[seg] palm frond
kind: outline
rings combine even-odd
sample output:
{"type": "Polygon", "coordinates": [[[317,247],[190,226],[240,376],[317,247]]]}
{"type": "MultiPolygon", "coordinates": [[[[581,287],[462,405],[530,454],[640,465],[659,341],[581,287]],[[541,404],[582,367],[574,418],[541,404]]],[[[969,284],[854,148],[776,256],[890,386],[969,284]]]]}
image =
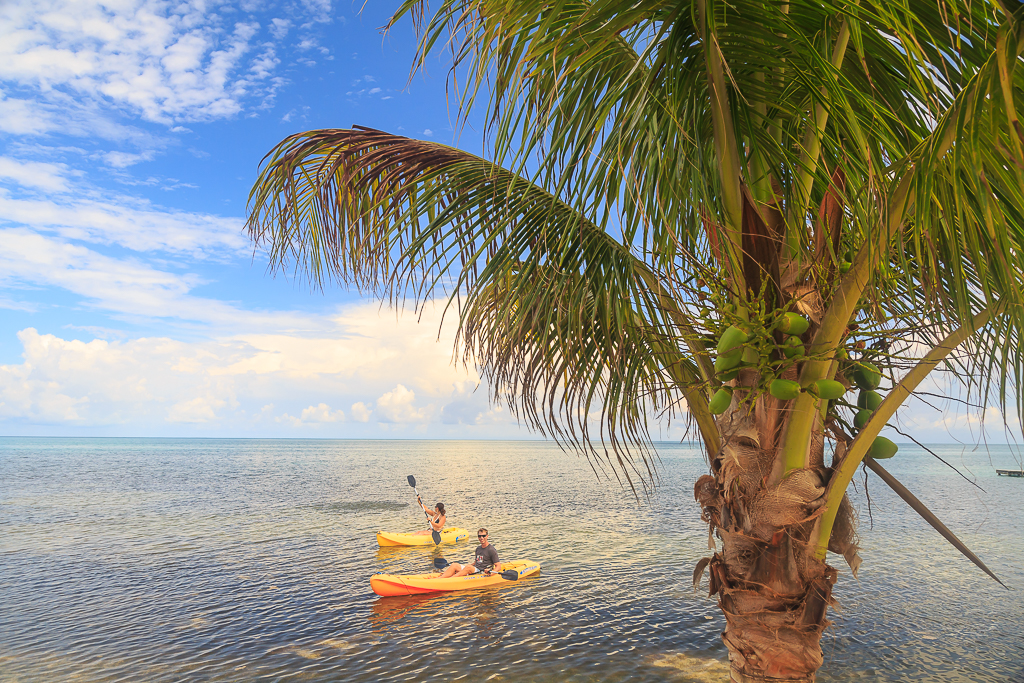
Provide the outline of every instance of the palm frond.
{"type": "Polygon", "coordinates": [[[565,203],[525,179],[480,158],[447,146],[362,129],[314,131],[286,138],[269,156],[250,198],[249,230],[255,241],[268,247],[273,268],[291,268],[320,285],[332,279],[374,292],[399,305],[411,298],[414,306],[444,290],[458,308],[467,352],[482,363],[496,397],[502,397],[529,425],[582,447],[589,437],[588,416],[598,407],[604,437],[617,457],[647,440],[648,411],[675,407],[684,392],[701,399],[688,406],[707,442],[717,439],[706,405],[710,363],[683,297],[606,231],[565,203]],[[654,338],[673,355],[653,349],[654,338]]]}

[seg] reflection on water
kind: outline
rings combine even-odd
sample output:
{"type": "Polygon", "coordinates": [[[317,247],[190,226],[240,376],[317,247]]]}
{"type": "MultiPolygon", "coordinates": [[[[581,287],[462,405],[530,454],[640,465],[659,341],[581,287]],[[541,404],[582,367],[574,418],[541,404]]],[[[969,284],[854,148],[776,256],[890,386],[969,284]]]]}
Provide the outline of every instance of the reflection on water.
{"type": "Polygon", "coordinates": [[[652,666],[677,670],[683,681],[718,683],[729,680],[729,667],[728,662],[714,658],[693,656],[686,654],[675,653],[661,656],[654,656],[651,662],[652,666]]]}
{"type": "Polygon", "coordinates": [[[354,501],[350,502],[342,501],[337,501],[328,503],[315,504],[310,507],[321,512],[341,514],[352,512],[387,511],[399,511],[409,507],[409,503],[399,503],[379,501],[354,501]]]}
{"type": "MultiPolygon", "coordinates": [[[[481,679],[496,681],[719,681],[727,679],[721,617],[711,599],[690,589],[691,568],[706,551],[707,536],[691,494],[693,482],[706,468],[696,449],[662,445],[662,484],[653,500],[641,506],[615,483],[597,482],[586,463],[541,443],[40,439],[0,438],[0,681],[247,681],[251,680],[390,681],[481,679]],[[437,556],[461,562],[472,558],[475,540],[442,547],[377,547],[376,530],[410,531],[423,525],[405,475],[415,474],[420,488],[447,501],[450,526],[487,527],[502,559],[541,561],[541,575],[485,590],[434,596],[377,597],[368,588],[372,573],[429,573],[437,556]]],[[[853,581],[841,559],[834,626],[825,633],[822,681],[1024,682],[1024,608],[1017,592],[1006,593],[960,557],[874,478],[870,486],[874,527],[870,528],[862,492],[853,496],[863,515],[861,581],[853,581]]],[[[1013,465],[948,447],[940,454],[983,478],[983,494],[917,449],[905,446],[889,467],[1016,591],[1024,587],[1024,480],[996,479],[992,466],[1013,465]]]]}
{"type": "Polygon", "coordinates": [[[387,597],[379,597],[371,605],[371,612],[368,618],[372,626],[381,627],[404,618],[410,611],[427,602],[444,599],[446,597],[426,594],[415,595],[387,597]]]}

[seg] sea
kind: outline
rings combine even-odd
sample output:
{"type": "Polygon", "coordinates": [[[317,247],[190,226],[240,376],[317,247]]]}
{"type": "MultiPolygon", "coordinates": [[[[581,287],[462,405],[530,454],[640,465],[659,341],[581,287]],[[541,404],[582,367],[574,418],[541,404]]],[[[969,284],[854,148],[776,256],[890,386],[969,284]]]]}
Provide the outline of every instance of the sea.
{"type": "MultiPolygon", "coordinates": [[[[720,638],[725,623],[705,579],[695,591],[692,570],[712,550],[693,495],[693,482],[709,468],[699,448],[687,443],[656,443],[656,487],[636,492],[608,466],[542,441],[433,441],[0,438],[0,681],[354,681],[583,681],[728,681],[727,652],[720,638]],[[487,528],[502,560],[537,560],[541,574],[488,589],[435,596],[379,597],[369,589],[373,573],[428,573],[436,556],[459,562],[472,558],[476,539],[438,547],[379,548],[376,531],[413,531],[427,527],[406,476],[414,475],[425,503],[445,502],[450,527],[487,528]]],[[[996,476],[996,468],[1021,469],[1020,452],[1004,447],[904,445],[885,466],[947,524],[1006,585],[993,581],[957,552],[873,474],[857,476],[851,495],[858,512],[863,562],[855,578],[841,556],[828,556],[839,572],[818,681],[1024,683],[1024,479],[996,476]]]]}

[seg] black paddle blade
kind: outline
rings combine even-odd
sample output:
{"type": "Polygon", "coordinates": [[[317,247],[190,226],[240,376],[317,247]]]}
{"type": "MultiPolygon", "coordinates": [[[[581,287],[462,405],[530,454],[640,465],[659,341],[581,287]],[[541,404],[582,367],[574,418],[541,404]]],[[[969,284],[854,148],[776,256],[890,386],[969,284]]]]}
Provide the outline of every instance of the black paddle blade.
{"type": "Polygon", "coordinates": [[[433,560],[434,567],[440,569],[444,569],[450,564],[447,560],[439,557],[433,560]]]}
{"type": "Polygon", "coordinates": [[[410,486],[414,488],[416,487],[416,481],[414,476],[412,475],[408,475],[407,480],[410,486]]]}
{"type": "Polygon", "coordinates": [[[442,540],[441,534],[438,531],[434,530],[431,534],[432,539],[435,545],[440,545],[442,540]]]}
{"type": "Polygon", "coordinates": [[[508,570],[500,572],[500,576],[504,579],[512,581],[516,581],[519,577],[519,573],[515,570],[508,570]]]}

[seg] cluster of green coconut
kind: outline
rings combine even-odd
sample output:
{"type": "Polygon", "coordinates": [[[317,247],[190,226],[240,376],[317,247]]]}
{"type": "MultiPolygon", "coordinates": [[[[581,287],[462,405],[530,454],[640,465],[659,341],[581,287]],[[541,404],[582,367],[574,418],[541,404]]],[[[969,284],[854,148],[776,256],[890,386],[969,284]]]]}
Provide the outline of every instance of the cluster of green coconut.
{"type": "MultiPolygon", "coordinates": [[[[854,426],[858,431],[864,429],[874,412],[883,403],[883,397],[877,390],[881,380],[881,373],[875,364],[862,360],[855,363],[849,376],[860,390],[857,403],[858,411],[854,418],[854,426]]],[[[876,459],[885,459],[894,457],[899,447],[889,439],[880,436],[875,438],[866,456],[876,459]]]]}
{"type": "MultiPolygon", "coordinates": [[[[757,366],[761,357],[752,344],[748,332],[737,325],[730,325],[720,336],[717,346],[718,353],[714,365],[716,378],[723,382],[735,379],[743,368],[757,366]]],[[[881,381],[881,373],[875,365],[863,360],[856,363],[850,376],[860,391],[854,423],[858,430],[863,429],[884,398],[876,391],[881,381]]],[[[806,387],[793,380],[777,378],[768,383],[768,392],[777,399],[787,401],[795,399],[802,393],[806,392],[819,399],[832,400],[842,399],[848,388],[837,380],[821,379],[806,387]]],[[[779,318],[775,327],[786,336],[781,349],[787,361],[794,362],[806,354],[801,337],[809,328],[810,322],[798,313],[786,312],[779,318]]],[[[723,414],[732,404],[733,386],[721,386],[708,403],[710,412],[715,415],[723,414]]],[[[886,437],[876,437],[867,455],[876,459],[892,458],[898,447],[886,437]]]]}
{"type": "MultiPolygon", "coordinates": [[[[743,368],[758,366],[761,357],[752,345],[748,344],[750,337],[747,331],[736,325],[732,325],[725,330],[719,339],[715,364],[716,378],[723,382],[735,379],[743,368]]],[[[809,321],[798,313],[786,312],[778,320],[776,328],[787,335],[781,350],[787,360],[794,362],[807,353],[800,338],[809,328],[809,321]]],[[[776,379],[772,382],[769,389],[773,396],[785,400],[796,398],[802,389],[796,381],[776,379]]],[[[820,380],[810,390],[820,397],[829,399],[841,397],[846,390],[841,383],[830,380],[820,380]]],[[[731,403],[733,387],[723,385],[714,395],[709,404],[710,411],[716,415],[726,412],[731,403]]]]}

